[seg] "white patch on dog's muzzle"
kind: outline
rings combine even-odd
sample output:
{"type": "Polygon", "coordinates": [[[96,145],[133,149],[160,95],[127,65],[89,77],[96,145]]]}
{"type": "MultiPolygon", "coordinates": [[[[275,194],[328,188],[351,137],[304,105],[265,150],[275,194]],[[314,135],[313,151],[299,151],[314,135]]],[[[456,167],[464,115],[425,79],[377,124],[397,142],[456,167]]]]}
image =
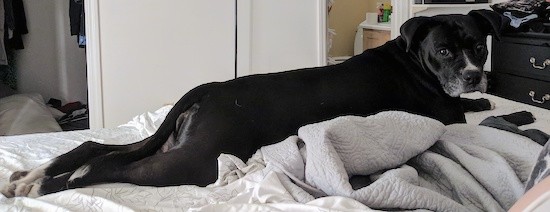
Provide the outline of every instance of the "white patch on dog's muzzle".
{"type": "Polygon", "coordinates": [[[467,54],[463,51],[465,66],[459,71],[460,75],[455,77],[451,80],[447,81],[447,83],[444,87],[445,92],[449,95],[453,97],[457,97],[463,93],[467,93],[477,91],[484,93],[487,91],[487,76],[483,73],[482,68],[477,66],[473,64],[467,54]],[[479,72],[481,78],[478,83],[473,85],[469,83],[468,84],[464,78],[464,75],[469,72],[479,72]]]}

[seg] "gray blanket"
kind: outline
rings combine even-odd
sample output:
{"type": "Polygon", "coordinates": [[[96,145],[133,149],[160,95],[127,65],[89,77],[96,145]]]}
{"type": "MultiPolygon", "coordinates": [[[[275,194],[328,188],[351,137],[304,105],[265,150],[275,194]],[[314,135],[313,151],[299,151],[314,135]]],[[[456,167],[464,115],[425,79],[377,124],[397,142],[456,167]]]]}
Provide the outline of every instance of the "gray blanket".
{"type": "MultiPolygon", "coordinates": [[[[506,211],[523,194],[526,181],[542,147],[523,136],[483,126],[461,124],[446,126],[432,119],[403,112],[390,111],[367,117],[340,117],[329,121],[308,125],[300,128],[298,136],[293,136],[280,143],[261,148],[252,160],[259,161],[266,170],[278,172],[282,182],[297,201],[306,202],[315,197],[330,195],[351,197],[374,209],[403,210],[422,209],[436,211],[506,211]],[[366,175],[371,182],[362,188],[353,189],[349,181],[351,175],[366,175]]],[[[221,170],[219,182],[227,181],[235,170],[221,170]]]]}

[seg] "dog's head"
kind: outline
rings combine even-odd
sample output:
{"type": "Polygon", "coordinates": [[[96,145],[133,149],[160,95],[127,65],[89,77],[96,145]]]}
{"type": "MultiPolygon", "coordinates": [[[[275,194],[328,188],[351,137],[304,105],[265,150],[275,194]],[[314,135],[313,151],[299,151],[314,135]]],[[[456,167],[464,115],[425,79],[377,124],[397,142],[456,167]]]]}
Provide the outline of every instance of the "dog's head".
{"type": "Polygon", "coordinates": [[[445,92],[449,95],[454,97],[458,96],[462,93],[477,91],[485,92],[487,88],[487,78],[483,71],[483,66],[487,60],[488,52],[486,41],[487,35],[491,33],[498,39],[500,30],[502,27],[502,19],[500,15],[494,12],[487,10],[478,10],[470,12],[468,15],[442,15],[430,17],[416,17],[409,20],[401,26],[401,37],[406,45],[406,51],[414,54],[419,61],[422,67],[432,73],[437,77],[445,92]]]}

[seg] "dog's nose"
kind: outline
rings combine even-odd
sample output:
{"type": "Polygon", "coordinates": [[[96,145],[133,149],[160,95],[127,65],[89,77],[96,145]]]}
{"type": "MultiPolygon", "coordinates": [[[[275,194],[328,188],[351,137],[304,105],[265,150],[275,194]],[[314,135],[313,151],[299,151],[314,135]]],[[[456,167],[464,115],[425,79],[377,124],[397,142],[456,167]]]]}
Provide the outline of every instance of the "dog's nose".
{"type": "Polygon", "coordinates": [[[463,78],[467,84],[474,85],[476,85],[480,83],[482,76],[481,72],[477,71],[468,71],[463,74],[463,78]]]}

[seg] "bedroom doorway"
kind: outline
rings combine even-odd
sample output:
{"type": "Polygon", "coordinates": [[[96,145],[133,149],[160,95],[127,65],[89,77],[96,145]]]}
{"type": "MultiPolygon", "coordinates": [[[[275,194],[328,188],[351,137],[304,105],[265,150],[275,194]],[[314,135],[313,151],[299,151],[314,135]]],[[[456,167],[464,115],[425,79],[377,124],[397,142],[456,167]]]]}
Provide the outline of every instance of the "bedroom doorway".
{"type": "Polygon", "coordinates": [[[373,48],[372,44],[377,45],[384,43],[388,40],[396,38],[400,33],[400,27],[404,22],[410,18],[410,1],[396,0],[383,0],[369,1],[353,0],[349,1],[339,0],[327,0],[327,37],[326,41],[327,51],[327,64],[334,64],[342,62],[354,55],[361,54],[366,48],[373,48]],[[387,22],[378,23],[378,9],[383,5],[390,6],[391,16],[387,22]],[[368,38],[364,35],[366,30],[368,38]]]}
{"type": "Polygon", "coordinates": [[[30,0],[13,0],[11,1],[4,1],[5,37],[21,39],[18,48],[13,48],[12,44],[6,43],[5,49],[8,54],[9,61],[6,66],[9,72],[4,71],[0,74],[2,83],[6,84],[18,94],[25,95],[39,95],[44,101],[39,103],[46,107],[58,110],[52,114],[64,130],[84,129],[89,128],[86,118],[80,119],[78,125],[71,125],[76,110],[80,118],[85,117],[88,102],[86,64],[86,51],[84,43],[80,42],[78,37],[79,31],[84,32],[84,26],[80,20],[83,16],[83,0],[54,0],[50,1],[30,0]],[[10,25],[13,17],[15,21],[15,30],[10,25]],[[57,112],[63,110],[63,114],[57,112]]]}

